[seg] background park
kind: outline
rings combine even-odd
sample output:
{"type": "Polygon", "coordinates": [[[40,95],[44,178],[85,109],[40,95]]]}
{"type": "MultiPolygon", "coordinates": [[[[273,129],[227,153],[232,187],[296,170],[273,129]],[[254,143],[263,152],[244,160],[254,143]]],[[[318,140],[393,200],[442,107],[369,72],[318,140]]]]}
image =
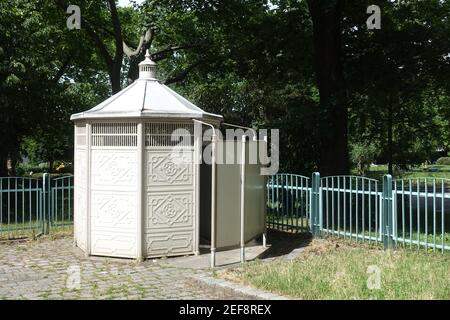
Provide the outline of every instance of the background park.
{"type": "MultiPolygon", "coordinates": [[[[280,129],[280,173],[289,173],[289,177],[269,178],[272,187],[282,185],[292,192],[288,196],[278,192],[269,199],[268,227],[290,233],[303,232],[303,222],[310,218],[306,213],[294,216],[293,212],[302,211],[302,196],[293,196],[293,177],[311,177],[312,172],[320,172],[321,177],[350,176],[366,177],[360,180],[326,180],[326,195],[333,196],[337,181],[345,188],[350,181],[350,196],[353,181],[362,186],[362,198],[356,193],[352,201],[376,205],[372,200],[364,200],[364,194],[375,186],[368,181],[382,181],[384,175],[391,174],[396,183],[394,188],[402,198],[401,220],[403,247],[391,256],[373,260],[375,256],[385,254],[376,245],[314,240],[303,257],[293,261],[270,264],[257,261],[240,268],[221,273],[222,277],[292,297],[311,298],[449,298],[450,294],[448,249],[450,245],[450,217],[447,203],[450,181],[450,2],[437,0],[419,1],[396,1],[242,0],[220,1],[211,0],[123,1],[8,0],[0,2],[0,168],[1,189],[6,190],[9,177],[39,178],[49,172],[54,179],[73,174],[74,128],[69,116],[93,107],[138,79],[138,67],[147,49],[158,66],[158,79],[206,111],[222,115],[225,121],[249,127],[280,129]],[[417,218],[423,225],[429,223],[430,230],[413,225],[408,213],[413,197],[411,192],[435,194],[430,217],[417,218]],[[366,288],[366,265],[375,263],[387,272],[383,290],[373,291],[366,288]],[[70,27],[69,5],[79,5],[81,25],[70,27]],[[379,26],[371,29],[371,4],[381,8],[379,26]],[[421,241],[425,241],[425,251],[408,250],[415,246],[422,247],[421,241]],[[280,214],[279,209],[291,209],[288,215],[280,214]]],[[[371,226],[366,230],[350,225],[350,233],[363,234],[357,241],[371,238],[371,226]]],[[[8,228],[18,222],[8,221],[8,228]]]]}

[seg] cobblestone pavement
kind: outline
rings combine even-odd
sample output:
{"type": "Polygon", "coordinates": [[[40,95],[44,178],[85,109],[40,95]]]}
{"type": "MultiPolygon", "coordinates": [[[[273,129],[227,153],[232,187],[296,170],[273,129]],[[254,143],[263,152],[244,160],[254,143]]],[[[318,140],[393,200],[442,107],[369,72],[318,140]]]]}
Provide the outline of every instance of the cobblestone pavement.
{"type": "Polygon", "coordinates": [[[191,281],[190,277],[195,274],[208,275],[209,271],[203,270],[195,270],[167,265],[164,259],[151,260],[140,263],[129,260],[94,257],[85,257],[83,252],[72,246],[72,239],[67,237],[58,239],[47,239],[18,243],[6,243],[0,244],[0,299],[237,299],[244,298],[232,294],[201,288],[191,281]]]}

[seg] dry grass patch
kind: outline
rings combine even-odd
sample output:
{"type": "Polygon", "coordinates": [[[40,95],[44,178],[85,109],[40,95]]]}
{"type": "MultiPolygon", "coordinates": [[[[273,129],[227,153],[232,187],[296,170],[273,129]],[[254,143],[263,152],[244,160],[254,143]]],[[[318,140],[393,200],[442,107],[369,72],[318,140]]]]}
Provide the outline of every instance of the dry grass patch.
{"type": "Polygon", "coordinates": [[[221,272],[218,276],[276,293],[304,299],[450,299],[450,255],[433,254],[405,249],[400,249],[393,251],[385,251],[378,247],[328,239],[326,240],[314,240],[297,259],[291,261],[279,260],[268,262],[259,261],[251,262],[240,268],[221,272]],[[368,282],[373,284],[376,277],[368,267],[380,270],[380,288],[369,289],[368,282]]]}

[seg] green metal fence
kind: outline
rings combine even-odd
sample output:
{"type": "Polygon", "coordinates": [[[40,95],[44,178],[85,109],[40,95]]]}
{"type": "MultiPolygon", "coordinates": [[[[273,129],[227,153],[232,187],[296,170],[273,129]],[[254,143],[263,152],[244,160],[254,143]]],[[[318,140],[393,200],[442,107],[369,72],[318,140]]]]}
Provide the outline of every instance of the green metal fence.
{"type": "MultiPolygon", "coordinates": [[[[389,175],[384,176],[382,182],[364,177],[356,176],[330,176],[321,178],[319,173],[314,173],[312,178],[290,174],[279,174],[269,177],[267,185],[268,228],[292,232],[310,232],[315,236],[326,235],[363,242],[374,242],[383,243],[385,247],[403,246],[443,252],[450,249],[450,179],[426,178],[393,180],[389,175]]],[[[30,236],[71,227],[73,223],[73,176],[65,176],[52,179],[47,175],[41,179],[18,177],[0,177],[0,239],[10,239],[30,236]]]]}
{"type": "Polygon", "coordinates": [[[394,217],[393,222],[395,231],[393,236],[397,245],[421,248],[422,247],[428,250],[438,251],[450,250],[450,179],[432,178],[419,178],[417,179],[409,179],[395,180],[393,183],[393,213],[394,217]]]}
{"type": "Polygon", "coordinates": [[[25,178],[8,177],[6,178],[0,178],[0,238],[8,238],[15,237],[35,232],[42,227],[42,217],[43,195],[42,181],[37,179],[25,178]]]}
{"type": "Polygon", "coordinates": [[[64,176],[52,180],[51,183],[52,183],[50,199],[51,203],[50,213],[51,219],[50,218],[51,227],[60,227],[69,226],[73,224],[73,176],[64,176]]]}
{"type": "Polygon", "coordinates": [[[327,235],[356,241],[381,243],[387,248],[398,246],[413,247],[442,252],[450,249],[450,179],[429,178],[394,180],[390,175],[385,175],[381,181],[359,176],[329,176],[321,178],[319,173],[314,173],[311,178],[288,174],[278,174],[269,178],[267,186],[268,202],[268,228],[297,232],[310,232],[315,236],[327,235]],[[300,218],[305,223],[299,228],[297,222],[300,218]],[[296,183],[297,179],[301,181],[300,185],[296,183]]]}
{"type": "Polygon", "coordinates": [[[318,214],[323,220],[320,230],[325,233],[346,239],[353,239],[364,242],[379,241],[381,235],[379,231],[380,219],[378,214],[380,205],[381,196],[378,181],[364,177],[350,176],[331,176],[322,178],[320,182],[321,208],[322,214],[318,214]]]}
{"type": "Polygon", "coordinates": [[[284,174],[280,174],[269,177],[267,189],[268,208],[267,213],[267,222],[269,228],[295,232],[303,232],[309,230],[309,205],[310,197],[309,178],[300,175],[284,174]]]}
{"type": "Polygon", "coordinates": [[[70,228],[73,223],[73,176],[65,176],[51,179],[49,175],[44,175],[44,177],[39,179],[35,178],[17,177],[0,177],[0,239],[13,239],[34,236],[45,233],[49,233],[51,229],[55,230],[57,229],[70,228]]]}

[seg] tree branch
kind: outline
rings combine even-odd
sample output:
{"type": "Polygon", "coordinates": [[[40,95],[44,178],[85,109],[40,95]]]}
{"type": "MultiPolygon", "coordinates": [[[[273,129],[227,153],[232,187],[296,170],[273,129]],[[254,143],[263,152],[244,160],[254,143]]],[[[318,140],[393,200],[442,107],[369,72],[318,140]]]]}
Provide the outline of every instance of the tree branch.
{"type": "Polygon", "coordinates": [[[95,27],[96,30],[102,31],[107,34],[114,37],[115,35],[113,31],[102,25],[97,24],[96,22],[91,20],[91,19],[85,17],[84,16],[83,21],[87,21],[90,25],[91,27],[95,27]]]}
{"type": "Polygon", "coordinates": [[[176,75],[168,78],[167,80],[163,83],[167,85],[170,84],[180,82],[186,79],[190,72],[198,66],[206,61],[206,59],[202,59],[194,63],[176,75]]]}
{"type": "Polygon", "coordinates": [[[72,57],[72,53],[71,55],[70,53],[64,61],[62,65],[59,69],[55,76],[54,76],[52,81],[55,82],[55,83],[59,81],[60,79],[64,74],[70,64],[72,57]]]}
{"type": "Polygon", "coordinates": [[[109,53],[106,47],[96,32],[86,23],[84,23],[84,27],[89,35],[90,35],[95,44],[99,50],[107,65],[108,69],[108,70],[112,70],[113,66],[113,59],[109,53]]]}
{"type": "Polygon", "coordinates": [[[123,50],[126,55],[130,58],[131,58],[140,54],[142,49],[144,48],[148,48],[151,44],[153,42],[154,34],[154,30],[150,28],[148,28],[145,33],[140,36],[139,43],[136,49],[134,50],[128,46],[125,42],[124,40],[123,45],[123,50]]]}
{"type": "Polygon", "coordinates": [[[152,58],[155,62],[160,61],[166,58],[171,54],[176,51],[189,49],[194,48],[199,46],[200,45],[192,44],[185,44],[187,45],[174,46],[166,47],[168,48],[159,51],[152,54],[151,55],[152,58]]]}

